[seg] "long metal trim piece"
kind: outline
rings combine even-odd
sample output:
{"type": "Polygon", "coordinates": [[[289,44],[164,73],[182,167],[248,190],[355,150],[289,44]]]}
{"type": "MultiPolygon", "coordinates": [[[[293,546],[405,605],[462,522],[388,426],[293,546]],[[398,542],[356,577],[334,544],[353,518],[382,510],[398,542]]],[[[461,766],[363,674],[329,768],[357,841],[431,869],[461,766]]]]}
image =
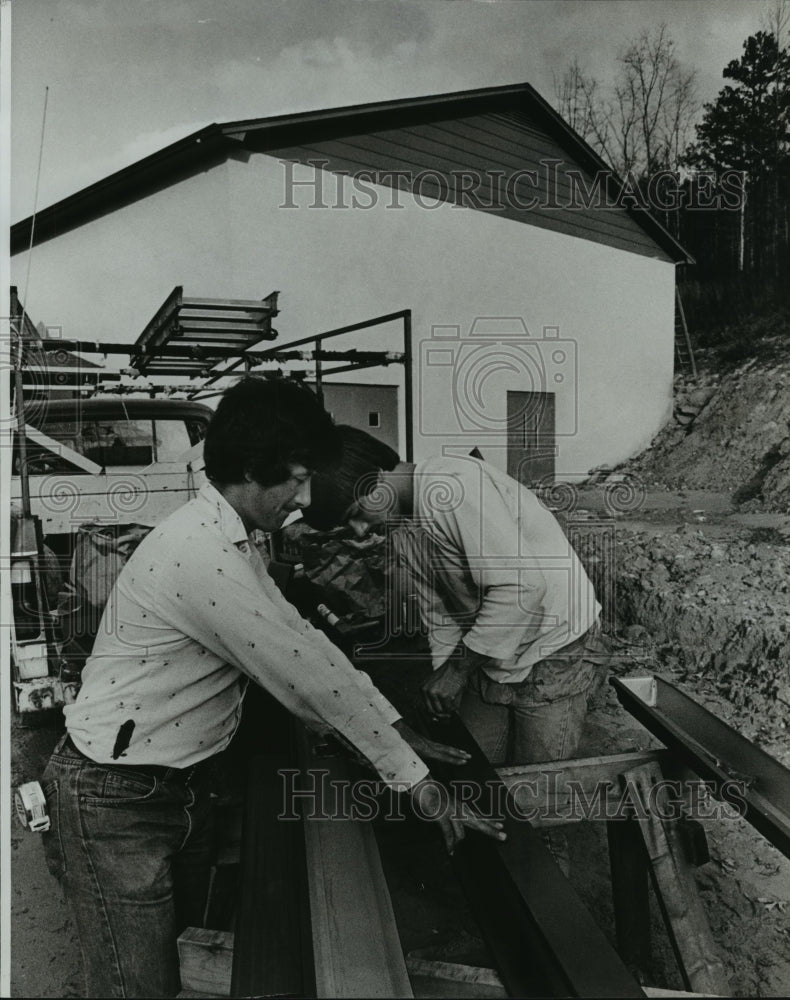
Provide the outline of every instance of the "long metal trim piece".
{"type": "Polygon", "coordinates": [[[730,804],[753,826],[786,856],[790,858],[790,770],[666,680],[652,676],[648,678],[610,678],[622,706],[703,779],[717,798],[730,804]]]}
{"type": "Polygon", "coordinates": [[[459,718],[454,717],[447,723],[423,718],[423,728],[432,739],[465,749],[473,756],[462,766],[432,765],[432,771],[450,787],[456,781],[463,789],[481,789],[481,800],[506,803],[502,817],[507,838],[504,844],[470,831],[454,853],[452,864],[510,997],[644,997],[644,993],[558,867],[540,835],[526,819],[520,819],[511,794],[459,718]]]}

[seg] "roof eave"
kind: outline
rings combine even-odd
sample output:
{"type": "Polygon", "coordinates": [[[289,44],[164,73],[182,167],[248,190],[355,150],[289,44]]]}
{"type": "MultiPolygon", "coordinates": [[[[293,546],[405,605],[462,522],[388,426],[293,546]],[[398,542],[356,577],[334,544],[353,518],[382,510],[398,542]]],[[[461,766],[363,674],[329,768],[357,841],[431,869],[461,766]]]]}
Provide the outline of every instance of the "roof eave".
{"type": "Polygon", "coordinates": [[[131,203],[140,198],[168,186],[181,177],[195,173],[225,158],[229,149],[238,143],[218,125],[211,124],[54,203],[36,214],[13,224],[10,231],[10,250],[12,255],[27,251],[31,247],[76,228],[85,222],[131,203]]]}
{"type": "MultiPolygon", "coordinates": [[[[285,115],[212,124],[124,168],[40,211],[33,220],[32,216],[11,226],[11,254],[16,254],[169,185],[225,160],[231,151],[243,144],[247,149],[259,151],[300,143],[305,128],[311,129],[311,137],[350,135],[371,124],[377,128],[396,127],[456,114],[512,108],[523,111],[525,101],[529,109],[581,165],[592,172],[604,171],[610,176],[609,185],[623,184],[611,169],[530,84],[522,83],[481,89],[285,115]]],[[[654,216],[644,209],[622,206],[674,263],[695,263],[691,256],[654,216]]]]}

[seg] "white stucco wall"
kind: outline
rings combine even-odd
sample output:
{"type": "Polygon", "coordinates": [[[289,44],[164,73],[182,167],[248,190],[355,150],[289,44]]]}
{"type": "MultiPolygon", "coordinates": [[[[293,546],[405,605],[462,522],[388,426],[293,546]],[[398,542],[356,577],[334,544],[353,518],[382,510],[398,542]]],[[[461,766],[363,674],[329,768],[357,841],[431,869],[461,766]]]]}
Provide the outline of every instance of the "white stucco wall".
{"type": "MultiPolygon", "coordinates": [[[[476,446],[503,468],[505,389],[557,389],[558,476],[582,475],[597,464],[618,462],[647,445],[670,412],[673,363],[674,267],[670,264],[451,205],[420,206],[410,196],[379,188],[371,208],[351,208],[351,182],[342,181],[338,208],[338,178],[327,174],[319,197],[313,185],[285,191],[287,169],[275,159],[257,154],[246,163],[231,161],[35,248],[26,305],[33,321],[62,327],[64,336],[88,339],[133,341],[173,287],[181,283],[187,296],[259,298],[279,289],[281,313],[275,321],[280,343],[400,309],[412,308],[415,362],[415,453],[418,459],[447,445],[476,446]],[[491,349],[480,331],[481,326],[517,338],[491,349]],[[438,333],[450,333],[458,327],[459,339],[441,344],[446,367],[435,366],[438,333]],[[561,338],[564,358],[555,363],[556,342],[546,351],[543,328],[561,338]],[[540,357],[548,384],[540,384],[540,357]]],[[[333,346],[400,350],[400,328],[396,324],[342,338],[333,346]]],[[[399,383],[399,365],[358,374],[365,381],[399,383]]],[[[13,258],[12,283],[26,284],[27,253],[13,258]]],[[[307,168],[297,167],[292,175],[301,180],[313,177],[307,168]]]]}

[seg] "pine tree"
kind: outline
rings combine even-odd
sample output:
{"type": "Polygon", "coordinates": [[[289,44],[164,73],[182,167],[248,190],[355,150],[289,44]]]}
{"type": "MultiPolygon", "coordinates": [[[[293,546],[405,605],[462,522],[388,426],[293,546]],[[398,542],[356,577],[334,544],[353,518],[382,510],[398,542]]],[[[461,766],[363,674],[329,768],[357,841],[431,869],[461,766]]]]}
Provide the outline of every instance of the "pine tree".
{"type": "Polygon", "coordinates": [[[739,271],[779,277],[788,262],[788,199],[790,189],[790,51],[781,48],[773,32],[761,31],[745,40],[741,58],[730,62],[723,72],[724,78],[734,82],[723,88],[714,102],[705,105],[703,120],[696,128],[696,142],[688,148],[685,160],[689,166],[712,173],[718,184],[737,173],[747,200],[739,217],[737,258],[739,271]]]}

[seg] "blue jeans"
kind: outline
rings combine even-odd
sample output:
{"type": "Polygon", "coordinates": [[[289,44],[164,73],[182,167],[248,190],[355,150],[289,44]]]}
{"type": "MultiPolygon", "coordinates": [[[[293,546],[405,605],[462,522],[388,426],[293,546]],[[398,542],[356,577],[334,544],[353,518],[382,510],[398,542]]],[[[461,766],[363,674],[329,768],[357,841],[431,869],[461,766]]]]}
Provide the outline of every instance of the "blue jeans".
{"type": "Polygon", "coordinates": [[[534,763],[571,758],[578,748],[591,690],[598,680],[600,668],[594,660],[585,656],[589,644],[597,638],[597,626],[582,637],[552,656],[536,662],[526,680],[513,684],[497,683],[480,670],[473,675],[462,699],[459,715],[489,761],[494,765],[534,763]]]}
{"type": "Polygon", "coordinates": [[[42,836],[48,868],[59,881],[73,912],[83,956],[87,997],[175,997],[180,988],[177,937],[186,926],[201,926],[207,900],[213,839],[211,798],[212,768],[208,762],[184,769],[104,765],[87,760],[65,736],[55,749],[41,780],[51,819],[51,829],[42,836]]]}

